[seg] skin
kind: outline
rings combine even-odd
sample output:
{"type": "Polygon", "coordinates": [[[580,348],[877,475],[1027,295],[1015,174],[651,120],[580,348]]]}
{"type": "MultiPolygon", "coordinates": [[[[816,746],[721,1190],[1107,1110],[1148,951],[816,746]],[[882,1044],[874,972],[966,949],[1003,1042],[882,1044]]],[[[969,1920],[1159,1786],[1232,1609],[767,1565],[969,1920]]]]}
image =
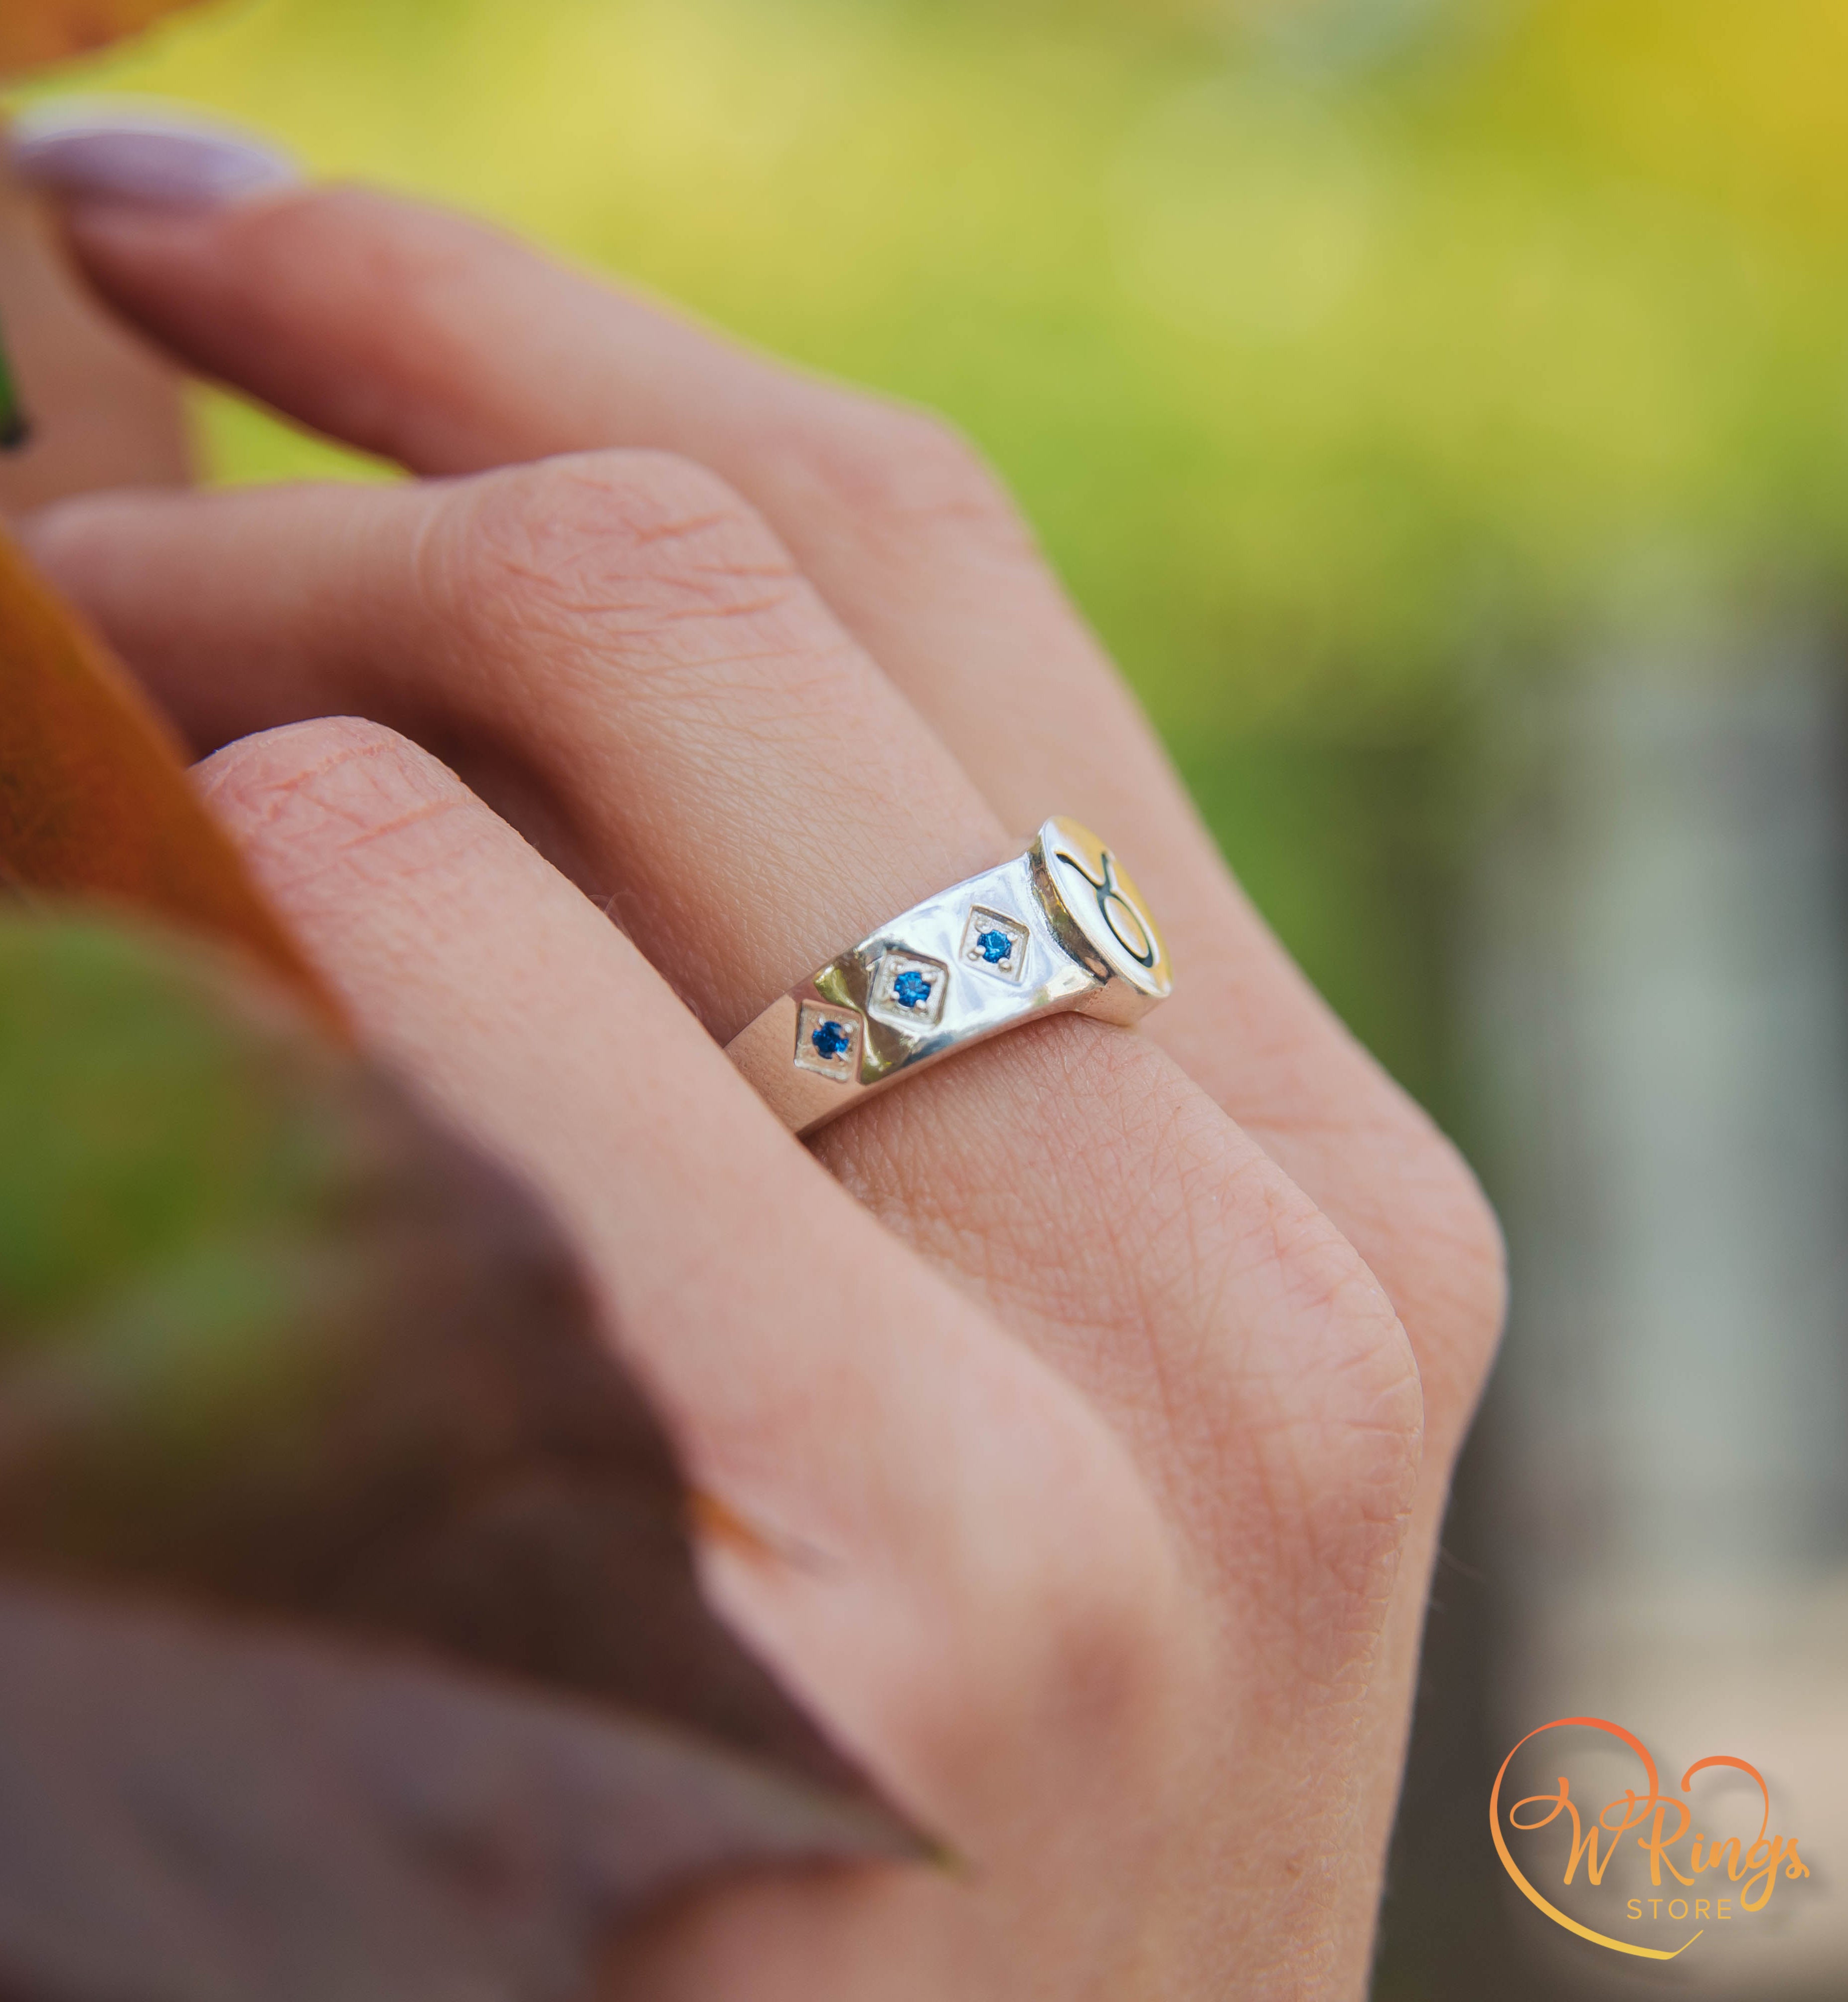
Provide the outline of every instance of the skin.
{"type": "Polygon", "coordinates": [[[32,440],[24,450],[0,453],[0,516],[15,514],[98,487],[183,484],[193,470],[183,417],[169,368],[99,305],[61,252],[56,219],[16,183],[9,170],[3,125],[0,127],[0,332],[19,384],[28,386],[32,440]]]}
{"type": "Polygon", "coordinates": [[[616,1950],[610,1993],[776,2002],[1356,1997],[1364,1992],[1431,1565],[1450,1472],[1501,1324],[1501,1241],[1468,1170],[1314,996],[1229,878],[1132,702],[979,459],[938,420],[799,375],[457,218],[346,190],[195,214],[89,204],[66,218],[75,255],[113,309],[179,360],[415,475],[403,486],[202,495],[136,490],[68,501],[28,521],[30,545],[207,752],[199,781],[378,1050],[552,1197],[703,1488],[753,1533],[713,1538],[703,1557],[717,1603],[831,1730],[962,1864],[762,1878],[692,1896],[616,1950]],[[1067,1017],[1008,1034],[797,1143],[730,1069],[721,1045],[793,979],[896,910],[1002,856],[1051,811],[1094,825],[1120,849],[1167,931],[1178,991],[1134,1034],[1067,1017]]]}

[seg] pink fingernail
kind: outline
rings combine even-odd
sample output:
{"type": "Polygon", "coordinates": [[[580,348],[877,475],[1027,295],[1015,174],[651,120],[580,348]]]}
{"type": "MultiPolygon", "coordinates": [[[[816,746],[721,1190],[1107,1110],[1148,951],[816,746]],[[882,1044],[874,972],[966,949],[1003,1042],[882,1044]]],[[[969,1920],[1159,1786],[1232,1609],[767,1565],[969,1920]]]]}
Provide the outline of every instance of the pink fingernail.
{"type": "Polygon", "coordinates": [[[119,101],[97,100],[51,102],[30,107],[17,117],[10,134],[11,166],[16,178],[29,187],[65,199],[128,203],[171,209],[194,210],[222,207],[299,183],[301,176],[293,162],[276,148],[230,128],[215,127],[191,115],[119,101]]]}

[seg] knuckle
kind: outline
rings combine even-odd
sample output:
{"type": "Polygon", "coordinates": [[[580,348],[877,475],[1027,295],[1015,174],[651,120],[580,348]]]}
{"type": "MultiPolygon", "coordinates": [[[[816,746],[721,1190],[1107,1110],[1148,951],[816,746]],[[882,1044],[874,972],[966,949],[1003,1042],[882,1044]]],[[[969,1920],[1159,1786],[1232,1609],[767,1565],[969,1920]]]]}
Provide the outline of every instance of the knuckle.
{"type": "Polygon", "coordinates": [[[1475,1175],[1456,1154],[1451,1153],[1446,1178],[1449,1192],[1448,1208],[1453,1219],[1450,1233],[1456,1247],[1464,1301],[1469,1317],[1486,1351],[1498,1338],[1508,1306],[1507,1247],[1500,1219],[1475,1175]]]}
{"type": "Polygon", "coordinates": [[[1302,1515],[1302,1554],[1330,1603],[1382,1610],[1389,1596],[1414,1507],[1424,1438],[1422,1400],[1415,1372],[1375,1372],[1355,1406],[1337,1422],[1302,1442],[1291,1472],[1293,1490],[1305,1499],[1302,1515]]]}
{"type": "Polygon", "coordinates": [[[1192,1377],[1195,1395],[1172,1407],[1180,1439],[1197,1430],[1222,1461],[1236,1462],[1248,1432],[1274,1429],[1316,1462],[1304,1491],[1334,1497],[1339,1514],[1371,1515],[1380,1496],[1389,1519],[1421,1456],[1425,1410],[1417,1356],[1393,1301],[1359,1253],[1327,1215],[1206,1097],[1174,1072],[1152,1079],[1133,1038],[1093,1037],[1090,1102],[1110,1104],[1121,1119],[1122,1159],[1153,1164],[1135,1211],[1148,1242],[1165,1247],[1170,1270],[1190,1275],[1186,1290],[1163,1297],[1208,1334],[1192,1377]]]}
{"type": "Polygon", "coordinates": [[[1315,1578],[1329,1605],[1382,1607],[1389,1593],[1415,1502],[1425,1446],[1427,1416],[1421,1376],[1407,1333],[1369,1271],[1350,1253],[1344,1269],[1322,1272],[1320,1301],[1306,1299],[1300,1334],[1321,1349],[1301,1400],[1258,1453],[1267,1470],[1272,1521],[1279,1526],[1279,1547],[1293,1551],[1304,1575],[1315,1578]]]}
{"type": "Polygon", "coordinates": [[[971,535],[1027,553],[1034,549],[1030,532],[1006,490],[978,448],[955,424],[933,412],[869,399],[855,399],[832,423],[815,427],[804,449],[808,474],[849,520],[861,523],[863,532],[888,539],[947,534],[971,535]]]}
{"type": "Polygon", "coordinates": [[[1280,1667],[1306,1686],[1333,1691],[1365,1677],[1389,1614],[1417,1505],[1426,1430],[1420,1379],[1403,1333],[1391,1315],[1366,1311],[1348,1318],[1338,1338],[1347,1353],[1321,1361],[1308,1397],[1267,1414],[1231,1441],[1222,1462],[1224,1494],[1231,1504],[1218,1522],[1215,1550],[1229,1585],[1240,1594],[1255,1591],[1254,1622],[1277,1636],[1280,1667]]]}
{"type": "Polygon", "coordinates": [[[1323,1683],[1344,1676],[1384,1615],[1413,1514],[1424,1454],[1426,1411],[1418,1358],[1395,1306],[1369,1267],[1335,1225],[1256,1147],[1183,1099],[1160,1141],[1184,1265],[1202,1278],[1194,1314],[1210,1338],[1193,1377],[1194,1397],[1174,1409],[1186,1457],[1212,1474],[1197,1491],[1200,1534],[1211,1560],[1228,1583],[1256,1574],[1290,1584],[1271,1598],[1303,1610],[1294,1670],[1323,1683]]]}
{"type": "Polygon", "coordinates": [[[669,454],[623,451],[585,454],[492,476],[462,492],[449,533],[430,543],[433,589],[445,612],[528,639],[536,629],[569,645],[622,646],[632,664],[685,664],[724,653],[714,629],[773,624],[807,589],[787,553],[753,509],[724,480],[692,462],[669,454]]]}
{"type": "Polygon", "coordinates": [[[1487,1372],[1505,1318],[1508,1304],[1507,1251],[1500,1220],[1477,1180],[1458,1157],[1452,1154],[1446,1177],[1447,1236],[1452,1246],[1452,1290],[1460,1321],[1467,1331],[1478,1376],[1487,1372]]]}
{"type": "Polygon", "coordinates": [[[284,726],[228,745],[200,766],[199,777],[207,804],[239,843],[268,888],[287,903],[297,904],[331,893],[350,894],[355,877],[368,883],[424,871],[465,851],[477,835],[483,810],[452,773],[415,745],[382,724],[336,717],[284,726]]]}

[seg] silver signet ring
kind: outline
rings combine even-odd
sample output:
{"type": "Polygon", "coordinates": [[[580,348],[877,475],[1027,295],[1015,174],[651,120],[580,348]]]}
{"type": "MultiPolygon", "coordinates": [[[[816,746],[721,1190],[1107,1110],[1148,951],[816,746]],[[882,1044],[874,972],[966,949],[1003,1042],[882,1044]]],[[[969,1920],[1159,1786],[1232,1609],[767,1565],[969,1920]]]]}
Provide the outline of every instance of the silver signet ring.
{"type": "Polygon", "coordinates": [[[950,888],[891,920],[769,1006],[727,1046],[731,1060],[791,1131],[804,1134],[914,1072],[971,1045],[1050,1013],[1071,1011],[1128,1027],[1172,992],[1172,974],[1156,923],[1114,853],[1076,821],[1056,817],[1046,821],[1023,855],[950,888]]]}

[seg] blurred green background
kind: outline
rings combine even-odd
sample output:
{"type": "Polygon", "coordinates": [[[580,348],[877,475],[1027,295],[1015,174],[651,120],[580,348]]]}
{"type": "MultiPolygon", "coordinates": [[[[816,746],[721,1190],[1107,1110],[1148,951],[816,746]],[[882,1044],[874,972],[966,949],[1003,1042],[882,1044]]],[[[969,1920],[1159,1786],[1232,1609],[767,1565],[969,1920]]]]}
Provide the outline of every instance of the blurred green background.
{"type": "MultiPolygon", "coordinates": [[[[805,363],[941,407],[995,460],[1154,714],[1247,887],[1358,1033],[1467,1141],[1477,1110],[1460,1078],[1456,939],[1478,851],[1517,764],[1525,699],[1575,675],[1613,633],[1679,625],[1764,633],[1792,605],[1832,612],[1848,599],[1848,32],[1842,0],[263,0],[205,11],[81,75],[80,85],[192,99],[275,134],[320,174],[364,176],[479,210],[805,363]]],[[[1477,1753],[1456,1720],[1481,1699],[1480,1620],[1459,1607],[1463,1570],[1441,1572],[1427,1711],[1389,1903],[1381,1997],[1527,1996],[1489,1919],[1477,1753]]],[[[225,399],[204,409],[214,459],[225,479],[371,472],[225,399]]]]}
{"type": "MultiPolygon", "coordinates": [[[[1805,592],[1848,563],[1847,9],[1821,0],[262,0],[204,12],[82,74],[82,85],[192,99],[277,134],[319,173],[371,177],[481,210],[809,364],[941,406],[976,436],[1013,483],[1068,580],[1147,700],[1250,887],[1344,1014],[1415,1090],[1444,1099],[1443,881],[1473,811],[1451,751],[1474,705],[1572,650],[1615,605],[1696,572],[1709,595],[1805,592]]],[[[328,469],[329,457],[236,408],[214,404],[209,435],[228,478],[328,469]]]]}

